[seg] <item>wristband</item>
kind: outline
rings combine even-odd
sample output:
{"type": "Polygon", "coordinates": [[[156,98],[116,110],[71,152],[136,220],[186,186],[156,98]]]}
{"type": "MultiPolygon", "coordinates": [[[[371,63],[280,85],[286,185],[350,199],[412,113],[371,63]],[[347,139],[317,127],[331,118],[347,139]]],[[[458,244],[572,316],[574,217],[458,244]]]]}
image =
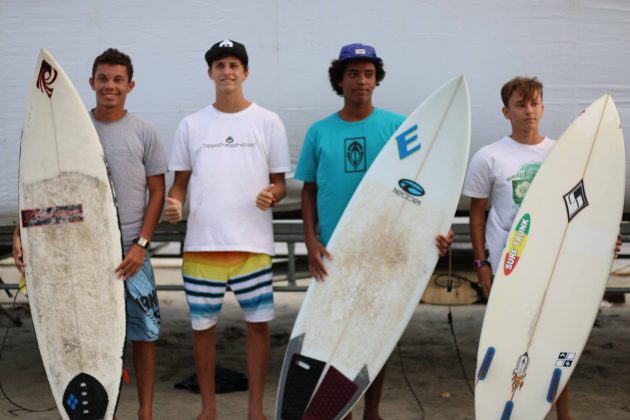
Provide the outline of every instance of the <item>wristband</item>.
{"type": "Polygon", "coordinates": [[[473,263],[474,268],[477,270],[481,269],[484,266],[490,266],[490,262],[486,259],[477,259],[479,260],[475,260],[473,263]]]}

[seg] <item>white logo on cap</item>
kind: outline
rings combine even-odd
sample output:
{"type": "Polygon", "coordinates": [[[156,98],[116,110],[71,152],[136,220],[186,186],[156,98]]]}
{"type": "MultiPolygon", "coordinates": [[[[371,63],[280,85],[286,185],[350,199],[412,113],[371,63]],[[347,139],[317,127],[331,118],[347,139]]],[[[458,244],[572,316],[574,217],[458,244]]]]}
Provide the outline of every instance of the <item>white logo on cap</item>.
{"type": "Polygon", "coordinates": [[[233,42],[228,39],[224,39],[219,45],[219,47],[225,47],[232,48],[233,46],[233,42]]]}
{"type": "Polygon", "coordinates": [[[360,49],[355,49],[355,54],[361,55],[365,55],[366,54],[366,50],[362,48],[358,48],[360,49]]]}

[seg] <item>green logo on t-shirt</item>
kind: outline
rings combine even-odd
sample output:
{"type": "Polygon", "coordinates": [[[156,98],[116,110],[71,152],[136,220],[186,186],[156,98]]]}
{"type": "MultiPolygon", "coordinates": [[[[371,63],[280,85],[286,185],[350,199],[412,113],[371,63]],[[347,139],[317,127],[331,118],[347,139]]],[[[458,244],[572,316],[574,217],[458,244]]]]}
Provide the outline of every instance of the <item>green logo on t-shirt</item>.
{"type": "Polygon", "coordinates": [[[514,203],[517,207],[520,207],[528,189],[542,163],[529,163],[521,166],[517,173],[507,178],[512,184],[512,196],[514,203]]]}

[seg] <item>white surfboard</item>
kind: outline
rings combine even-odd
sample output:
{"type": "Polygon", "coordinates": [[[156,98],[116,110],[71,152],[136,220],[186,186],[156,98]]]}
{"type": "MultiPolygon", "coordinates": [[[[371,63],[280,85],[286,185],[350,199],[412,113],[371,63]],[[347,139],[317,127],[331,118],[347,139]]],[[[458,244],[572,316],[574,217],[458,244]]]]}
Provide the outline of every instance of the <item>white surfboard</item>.
{"type": "Polygon", "coordinates": [[[37,59],[35,74],[29,95],[21,142],[19,197],[23,251],[27,264],[25,272],[31,311],[40,352],[54,399],[63,419],[112,419],[115,410],[121,383],[123,350],[125,341],[125,306],[123,282],[113,272],[122,259],[121,235],[118,223],[117,212],[103,152],[97,133],[79,96],[67,76],[47,51],[42,49],[37,59]]]}
{"type": "Polygon", "coordinates": [[[387,143],[359,185],[337,226],[328,245],[334,260],[325,262],[329,274],[324,282],[311,282],[293,329],[284,362],[278,394],[276,417],[284,419],[313,418],[342,418],[353,406],[384,365],[412,315],[439,257],[435,242],[436,234],[447,234],[458,202],[467,164],[470,136],[470,106],[467,85],[464,76],[452,80],[433,94],[410,115],[387,143]]]}
{"type": "Polygon", "coordinates": [[[521,419],[532,420],[544,418],[574,370],[590,333],[605,289],[614,255],[614,249],[622,214],[625,185],[624,143],[618,113],[610,96],[603,96],[578,117],[561,137],[539,170],[516,216],[494,281],[484,319],[478,352],[475,409],[477,419],[521,419]]]}

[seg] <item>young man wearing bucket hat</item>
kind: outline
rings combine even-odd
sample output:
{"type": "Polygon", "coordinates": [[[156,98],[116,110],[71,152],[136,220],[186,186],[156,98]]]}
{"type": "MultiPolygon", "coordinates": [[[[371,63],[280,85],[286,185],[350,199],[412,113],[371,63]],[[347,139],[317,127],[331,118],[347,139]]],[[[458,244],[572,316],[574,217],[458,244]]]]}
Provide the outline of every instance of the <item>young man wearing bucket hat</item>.
{"type": "MultiPolygon", "coordinates": [[[[310,272],[318,280],[323,281],[328,274],[322,257],[333,258],[325,248],[345,208],[366,172],[382,148],[404,120],[404,116],[375,107],[372,102],[373,91],[385,77],[383,63],[372,46],[356,43],[341,47],[338,59],[332,61],[329,71],[329,78],[332,88],[344,101],[342,109],[326,118],[313,124],[307,132],[295,175],[297,179],[304,181],[302,192],[302,212],[310,272]],[[320,234],[319,239],[315,230],[319,223],[320,234]]],[[[384,367],[366,392],[363,419],[380,419],[379,405],[385,373],[384,367]]],[[[439,235],[436,239],[441,256],[445,253],[452,241],[452,232],[446,237],[439,235]]]]}
{"type": "Polygon", "coordinates": [[[188,187],[190,187],[190,207],[182,267],[185,289],[192,320],[196,369],[203,409],[197,419],[213,419],[217,417],[214,381],[216,356],[215,341],[215,328],[227,286],[233,291],[244,313],[248,333],[247,360],[249,383],[249,419],[263,419],[263,397],[269,351],[269,335],[268,322],[274,318],[272,287],[271,258],[273,251],[272,207],[286,194],[285,173],[291,170],[285,127],[277,115],[244,98],[243,85],[248,76],[248,56],[244,44],[227,39],[214,44],[205,54],[209,76],[215,86],[215,102],[201,110],[184,118],[177,130],[168,168],[176,173],[167,201],[166,214],[171,223],[180,221],[188,187]]]}

